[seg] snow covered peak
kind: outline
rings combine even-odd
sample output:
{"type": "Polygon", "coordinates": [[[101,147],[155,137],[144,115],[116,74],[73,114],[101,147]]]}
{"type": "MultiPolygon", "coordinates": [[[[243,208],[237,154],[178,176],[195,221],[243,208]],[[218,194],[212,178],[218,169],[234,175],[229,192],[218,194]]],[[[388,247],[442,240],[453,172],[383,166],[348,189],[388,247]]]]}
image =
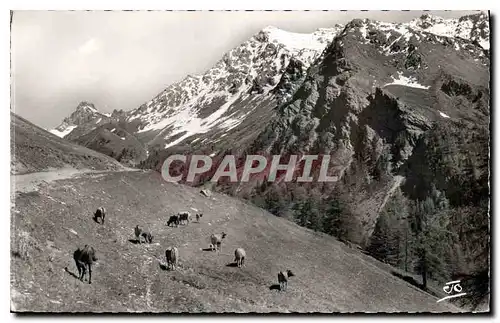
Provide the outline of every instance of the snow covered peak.
{"type": "Polygon", "coordinates": [[[282,30],[277,27],[272,25],[269,25],[262,29],[263,32],[271,33],[275,31],[280,31],[282,30]]]}
{"type": "Polygon", "coordinates": [[[75,125],[80,125],[96,118],[99,118],[105,116],[104,114],[100,112],[95,108],[94,104],[84,101],[80,102],[76,109],[70,116],[70,117],[65,119],[66,122],[75,125]]]}
{"type": "Polygon", "coordinates": [[[90,113],[99,113],[99,112],[95,107],[93,103],[92,103],[84,101],[80,102],[76,109],[76,111],[87,111],[90,113]]]}
{"type": "Polygon", "coordinates": [[[435,16],[429,14],[425,14],[418,18],[414,19],[407,24],[409,26],[415,29],[446,37],[456,37],[468,40],[476,41],[485,49],[489,49],[489,38],[490,34],[489,29],[489,23],[488,16],[482,12],[477,14],[464,16],[459,18],[447,19],[435,16]]]}
{"type": "Polygon", "coordinates": [[[337,24],[335,28],[321,28],[312,33],[299,33],[286,31],[273,26],[268,26],[261,31],[266,34],[267,34],[269,42],[283,44],[288,50],[309,50],[322,51],[338,32],[341,26],[337,24]]]}
{"type": "Polygon", "coordinates": [[[436,23],[440,23],[444,21],[445,19],[441,17],[437,16],[427,13],[426,13],[417,18],[416,18],[411,21],[417,21],[431,23],[431,24],[436,23]]]}
{"type": "Polygon", "coordinates": [[[108,120],[108,117],[104,114],[98,111],[92,103],[83,101],[78,104],[76,109],[69,117],[65,118],[61,124],[55,128],[48,131],[62,138],[69,134],[73,130],[79,126],[91,122],[99,123],[105,119],[108,120]]]}
{"type": "Polygon", "coordinates": [[[268,94],[279,83],[291,60],[300,61],[303,74],[314,60],[319,57],[341,28],[338,24],[333,28],[322,28],[310,34],[295,33],[282,30],[273,26],[268,26],[243,43],[223,55],[222,59],[202,75],[188,76],[181,81],[171,85],[150,101],[130,113],[127,120],[139,123],[138,133],[145,133],[152,131],[167,140],[171,138],[178,138],[167,145],[174,145],[191,135],[199,133],[204,133],[217,128],[229,130],[243,121],[242,116],[236,116],[242,112],[237,109],[238,104],[252,94],[268,94]]]}
{"type": "Polygon", "coordinates": [[[468,42],[472,42],[484,49],[489,49],[489,39],[490,35],[489,28],[489,20],[487,14],[483,13],[464,16],[459,18],[447,19],[429,14],[425,14],[420,17],[404,23],[391,23],[378,21],[367,19],[355,19],[348,23],[343,35],[350,31],[356,31],[360,33],[364,43],[369,42],[370,38],[380,32],[385,33],[387,39],[395,32],[403,37],[405,41],[409,41],[411,37],[415,36],[417,42],[423,37],[427,38],[426,34],[432,34],[441,38],[440,42],[441,41],[448,43],[457,43],[453,40],[459,39],[460,45],[464,40],[468,42]],[[446,38],[449,40],[443,40],[442,38],[446,38]]]}

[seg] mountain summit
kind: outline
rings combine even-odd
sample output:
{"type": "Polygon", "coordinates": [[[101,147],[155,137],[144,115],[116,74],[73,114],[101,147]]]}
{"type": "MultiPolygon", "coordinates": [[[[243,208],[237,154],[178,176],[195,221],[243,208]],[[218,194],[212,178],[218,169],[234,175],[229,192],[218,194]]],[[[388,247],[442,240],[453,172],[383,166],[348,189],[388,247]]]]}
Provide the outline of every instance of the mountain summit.
{"type": "Polygon", "coordinates": [[[489,50],[490,44],[489,17],[484,13],[464,16],[457,19],[446,19],[428,14],[425,14],[420,17],[413,20],[408,24],[412,27],[420,29],[427,32],[442,36],[463,38],[463,39],[477,42],[484,49],[489,50]]]}
{"type": "Polygon", "coordinates": [[[100,112],[95,108],[94,104],[85,101],[81,101],[78,105],[76,109],[69,117],[65,118],[61,124],[55,128],[49,131],[60,137],[64,137],[76,128],[91,122],[97,121],[96,124],[102,121],[102,118],[107,118],[110,116],[100,112]]]}

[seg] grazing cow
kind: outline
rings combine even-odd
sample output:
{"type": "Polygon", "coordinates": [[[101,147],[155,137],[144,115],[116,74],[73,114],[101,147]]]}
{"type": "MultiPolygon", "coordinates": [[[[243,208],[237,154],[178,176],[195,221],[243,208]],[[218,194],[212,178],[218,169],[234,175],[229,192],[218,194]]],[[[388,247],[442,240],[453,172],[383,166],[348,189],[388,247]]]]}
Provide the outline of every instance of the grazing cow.
{"type": "MultiPolygon", "coordinates": [[[[151,233],[144,231],[143,230],[140,236],[140,237],[144,238],[145,242],[150,243],[152,243],[154,237],[151,233]]],[[[139,239],[139,240],[142,244],[141,239],[139,239]]]]}
{"type": "Polygon", "coordinates": [[[179,221],[182,225],[182,223],[187,224],[190,222],[191,214],[188,212],[181,212],[177,215],[179,216],[179,221]]]}
{"type": "Polygon", "coordinates": [[[140,237],[142,232],[142,228],[139,227],[139,225],[136,225],[135,229],[134,227],[134,234],[136,238],[137,239],[135,240],[140,242],[140,237]]]}
{"type": "Polygon", "coordinates": [[[105,215],[106,211],[104,207],[99,207],[96,211],[94,215],[94,220],[99,223],[98,220],[98,218],[101,218],[101,224],[104,224],[105,215]]]}
{"type": "Polygon", "coordinates": [[[175,247],[169,247],[165,252],[166,259],[167,263],[167,269],[176,270],[176,268],[178,261],[179,256],[178,253],[178,249],[175,247]]]}
{"type": "Polygon", "coordinates": [[[94,248],[87,245],[85,245],[83,249],[78,248],[73,255],[79,274],[79,278],[82,282],[86,274],[86,267],[88,267],[89,277],[89,284],[91,284],[91,272],[92,263],[98,260],[95,254],[94,248]]]}
{"type": "Polygon", "coordinates": [[[278,280],[280,287],[280,291],[286,291],[287,287],[288,278],[294,276],[295,276],[292,272],[291,270],[288,270],[285,272],[280,271],[278,274],[278,280]]]}
{"type": "Polygon", "coordinates": [[[220,234],[213,234],[210,236],[210,240],[211,244],[215,249],[216,250],[212,249],[214,251],[221,250],[221,246],[222,240],[228,235],[223,232],[220,234]]]}
{"type": "Polygon", "coordinates": [[[175,224],[173,225],[178,226],[180,221],[179,220],[179,216],[175,215],[172,216],[171,215],[167,223],[167,226],[170,226],[171,224],[175,224]]]}
{"type": "Polygon", "coordinates": [[[202,213],[201,213],[196,213],[196,219],[198,223],[200,219],[203,215],[202,213]]]}
{"type": "Polygon", "coordinates": [[[235,259],[234,261],[236,262],[237,266],[241,268],[244,264],[245,256],[246,258],[246,253],[244,249],[242,248],[237,248],[235,251],[235,259]]]}

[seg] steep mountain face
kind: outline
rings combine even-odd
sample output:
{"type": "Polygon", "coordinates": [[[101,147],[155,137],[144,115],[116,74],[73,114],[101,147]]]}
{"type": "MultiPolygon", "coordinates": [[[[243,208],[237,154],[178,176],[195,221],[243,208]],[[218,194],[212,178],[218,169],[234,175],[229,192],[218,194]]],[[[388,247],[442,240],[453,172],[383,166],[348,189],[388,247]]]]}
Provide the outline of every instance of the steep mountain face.
{"type": "MultiPolygon", "coordinates": [[[[327,49],[324,59],[310,70],[306,80],[295,94],[292,100],[280,107],[278,119],[268,129],[276,134],[267,145],[272,146],[274,151],[282,151],[290,148],[316,146],[316,150],[330,150],[338,145],[353,150],[360,134],[353,130],[352,124],[365,125],[371,129],[382,128],[378,132],[388,140],[397,135],[386,130],[403,130],[416,135],[430,127],[431,122],[442,118],[449,119],[476,118],[487,122],[489,115],[489,59],[483,52],[482,48],[457,38],[453,39],[415,30],[410,27],[363,20],[353,20],[327,49]],[[309,128],[315,129],[310,136],[297,137],[309,128]],[[456,106],[455,96],[467,100],[456,106]],[[322,134],[331,134],[330,140],[322,140],[322,134]],[[397,109],[402,109],[398,115],[394,115],[397,109]],[[284,137],[280,134],[291,133],[284,137]]],[[[409,152],[398,151],[402,162],[409,152]]]]}
{"type": "MultiPolygon", "coordinates": [[[[415,165],[407,163],[421,137],[437,123],[460,128],[464,124],[473,124],[487,129],[489,120],[489,59],[482,48],[469,41],[435,35],[412,27],[412,23],[398,25],[366,20],[353,20],[334,40],[328,48],[322,61],[311,67],[305,81],[290,101],[280,106],[278,115],[253,144],[251,152],[266,150],[274,154],[300,153],[319,154],[330,154],[336,157],[332,169],[341,176],[356,169],[358,178],[353,174],[347,176],[357,184],[351,194],[351,212],[360,219],[367,231],[362,235],[370,235],[379,211],[387,199],[386,194],[390,187],[401,184],[399,176],[421,176],[420,172],[415,172],[415,165]],[[375,192],[364,187],[380,176],[380,172],[392,175],[379,183],[375,192]]],[[[487,149],[477,152],[481,156],[473,158],[481,161],[480,173],[487,174],[488,168],[484,161],[488,153],[487,149]]]]}
{"type": "Polygon", "coordinates": [[[154,150],[172,147],[181,143],[191,145],[197,141],[204,138],[205,142],[224,137],[240,126],[245,128],[245,120],[268,118],[277,102],[288,98],[292,89],[292,85],[282,80],[283,75],[293,74],[288,77],[294,80],[303,76],[312,62],[318,57],[342,26],[329,29],[321,29],[311,34],[297,34],[285,32],[273,27],[266,28],[244,43],[229,52],[212,68],[202,75],[188,77],[182,81],[167,88],[153,99],[136,110],[131,112],[127,119],[128,123],[135,127],[137,136],[154,150]],[[271,91],[281,82],[281,91],[271,91]]]}

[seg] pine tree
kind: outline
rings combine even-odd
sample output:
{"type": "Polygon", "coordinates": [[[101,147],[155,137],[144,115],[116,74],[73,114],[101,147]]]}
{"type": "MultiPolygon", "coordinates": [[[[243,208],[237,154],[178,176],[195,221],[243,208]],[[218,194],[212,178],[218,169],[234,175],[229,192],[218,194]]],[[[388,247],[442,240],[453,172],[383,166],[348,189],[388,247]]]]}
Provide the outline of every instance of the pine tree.
{"type": "Polygon", "coordinates": [[[338,199],[329,199],[326,204],[326,208],[324,213],[324,217],[322,223],[323,232],[339,238],[346,235],[347,231],[342,224],[342,217],[343,209],[341,204],[338,199]]]}
{"type": "Polygon", "coordinates": [[[293,208],[294,214],[295,220],[296,218],[296,223],[302,226],[306,227],[308,224],[308,215],[311,209],[311,206],[308,199],[303,201],[299,201],[295,203],[293,208]]]}
{"type": "Polygon", "coordinates": [[[310,197],[305,200],[297,202],[293,207],[294,215],[297,224],[312,229],[316,231],[323,231],[323,229],[320,212],[319,213],[318,202],[312,197],[310,197]]]}
{"type": "Polygon", "coordinates": [[[391,237],[390,230],[386,213],[382,213],[378,218],[376,223],[375,228],[370,241],[370,245],[368,246],[367,251],[374,257],[379,260],[383,262],[387,262],[391,253],[392,253],[391,247],[391,237]]]}
{"type": "Polygon", "coordinates": [[[392,265],[408,270],[408,264],[411,257],[410,249],[412,237],[408,223],[408,200],[403,195],[399,188],[387,203],[379,216],[367,250],[371,254],[376,258],[382,261],[388,262],[392,265]]]}
{"type": "Polygon", "coordinates": [[[414,221],[413,226],[416,240],[414,245],[414,249],[417,259],[415,265],[415,270],[422,275],[422,283],[424,290],[427,286],[427,282],[429,278],[440,280],[450,275],[446,270],[447,247],[452,240],[453,233],[448,229],[449,225],[448,210],[448,201],[442,192],[438,191],[433,184],[429,197],[422,201],[416,201],[413,212],[414,221]]]}
{"type": "Polygon", "coordinates": [[[454,270],[455,275],[462,280],[461,284],[464,290],[466,290],[469,296],[465,299],[461,300],[462,305],[466,306],[471,305],[473,310],[486,301],[490,291],[490,279],[489,275],[490,267],[490,262],[489,258],[490,252],[488,207],[489,201],[485,198],[478,202],[479,206],[474,206],[462,207],[455,212],[452,221],[458,237],[455,241],[459,242],[464,259],[470,265],[457,266],[454,270]]]}
{"type": "Polygon", "coordinates": [[[284,193],[282,189],[278,186],[274,185],[275,186],[271,186],[265,196],[264,201],[265,202],[264,207],[266,209],[270,212],[276,215],[280,216],[286,208],[288,204],[287,198],[284,193]]]}

